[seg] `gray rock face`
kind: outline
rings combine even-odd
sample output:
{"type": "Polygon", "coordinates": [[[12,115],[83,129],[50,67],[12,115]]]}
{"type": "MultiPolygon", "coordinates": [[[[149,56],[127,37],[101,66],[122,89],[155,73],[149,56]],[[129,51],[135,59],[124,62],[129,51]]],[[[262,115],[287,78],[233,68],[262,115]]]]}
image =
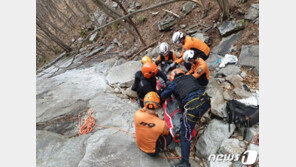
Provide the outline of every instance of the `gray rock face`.
{"type": "Polygon", "coordinates": [[[141,69],[141,62],[139,61],[130,61],[128,62],[114,67],[109,70],[109,73],[106,78],[108,82],[110,85],[117,84],[121,87],[125,87],[126,88],[130,87],[133,83],[135,74],[137,71],[141,69]]]}
{"type": "Polygon", "coordinates": [[[259,46],[257,45],[243,45],[241,49],[241,52],[239,58],[239,62],[241,66],[255,67],[255,68],[259,73],[259,46]]]}
{"type": "Polygon", "coordinates": [[[228,101],[228,100],[232,100],[233,98],[233,92],[232,92],[228,90],[227,90],[223,92],[223,95],[224,99],[228,101]]]}
{"type": "Polygon", "coordinates": [[[239,75],[230,75],[226,77],[227,82],[228,81],[235,87],[242,89],[243,82],[242,84],[243,78],[239,75]]]}
{"type": "Polygon", "coordinates": [[[204,158],[208,158],[209,155],[212,154],[216,153],[224,140],[230,137],[234,131],[235,127],[234,123],[233,125],[232,123],[230,127],[230,133],[228,130],[228,124],[223,122],[219,120],[213,119],[209,124],[206,129],[205,131],[200,137],[197,142],[196,147],[197,148],[196,153],[197,155],[202,157],[204,158]]]}
{"type": "Polygon", "coordinates": [[[203,34],[203,33],[198,32],[196,33],[192,35],[190,35],[201,40],[206,43],[209,41],[209,37],[208,36],[203,34]]]}
{"type": "Polygon", "coordinates": [[[225,154],[242,154],[244,151],[244,147],[243,149],[240,145],[240,141],[237,139],[225,139],[222,143],[220,148],[219,151],[220,153],[225,154]]]}
{"type": "Polygon", "coordinates": [[[163,21],[159,22],[158,27],[159,31],[166,31],[171,30],[172,27],[177,23],[177,19],[174,17],[168,16],[170,17],[166,17],[163,21]]]}
{"type": "Polygon", "coordinates": [[[68,139],[58,134],[46,131],[36,131],[36,165],[40,167],[69,167],[78,166],[79,162],[83,157],[85,151],[85,147],[84,143],[89,136],[90,135],[86,135],[68,139]]]}
{"type": "Polygon", "coordinates": [[[206,92],[207,92],[210,97],[211,95],[211,107],[215,109],[219,107],[219,105],[224,103],[223,93],[223,89],[221,87],[218,83],[218,82],[214,80],[210,80],[208,86],[207,84],[206,92]]]}
{"type": "Polygon", "coordinates": [[[243,32],[239,32],[237,33],[227,37],[222,38],[221,42],[210,51],[213,53],[215,53],[219,55],[224,56],[229,53],[231,52],[231,50],[235,47],[233,46],[236,41],[241,37],[242,33],[243,32]]]}
{"type": "MultiPolygon", "coordinates": [[[[247,128],[246,136],[245,140],[247,141],[251,141],[256,134],[258,134],[259,130],[259,126],[257,125],[252,126],[254,127],[247,128]]],[[[244,128],[240,128],[239,130],[240,130],[241,135],[243,135],[244,128]]]]}
{"type": "Polygon", "coordinates": [[[239,98],[247,98],[252,96],[252,93],[248,92],[243,89],[238,88],[234,88],[233,91],[239,98]]]}
{"type": "Polygon", "coordinates": [[[104,129],[106,130],[101,130],[96,133],[89,138],[86,143],[86,149],[85,154],[78,166],[81,167],[104,166],[110,167],[117,166],[163,166],[168,167],[171,165],[167,161],[163,160],[160,156],[154,157],[147,156],[147,154],[138,149],[134,141],[134,139],[127,135],[112,129],[104,129]]]}
{"type": "Polygon", "coordinates": [[[240,68],[236,65],[234,65],[228,64],[230,65],[225,65],[227,66],[221,69],[221,70],[217,72],[216,76],[219,75],[225,76],[232,75],[236,75],[241,73],[241,72],[240,68]]]}
{"type": "Polygon", "coordinates": [[[194,9],[196,8],[196,3],[194,2],[187,2],[183,5],[182,10],[182,12],[187,15],[188,14],[194,9]]]}
{"type": "Polygon", "coordinates": [[[248,20],[254,20],[259,17],[259,4],[252,4],[251,7],[250,7],[248,12],[247,15],[246,14],[244,18],[248,20]]]}
{"type": "Polygon", "coordinates": [[[224,104],[221,104],[216,107],[216,106],[211,108],[211,112],[215,115],[219,117],[223,118],[227,117],[226,107],[226,103],[222,103],[224,104]]]}
{"type": "Polygon", "coordinates": [[[244,20],[234,20],[230,21],[225,21],[218,27],[219,31],[222,36],[227,36],[233,33],[243,29],[244,27],[244,20]]]}

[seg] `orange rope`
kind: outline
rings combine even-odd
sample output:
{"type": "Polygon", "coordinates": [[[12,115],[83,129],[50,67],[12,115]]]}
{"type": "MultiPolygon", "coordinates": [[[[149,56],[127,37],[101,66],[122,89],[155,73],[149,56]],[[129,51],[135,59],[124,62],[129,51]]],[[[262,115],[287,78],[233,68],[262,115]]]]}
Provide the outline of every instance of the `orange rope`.
{"type": "Polygon", "coordinates": [[[132,133],[128,131],[115,127],[109,126],[105,126],[97,124],[96,123],[96,118],[92,116],[94,109],[92,108],[90,109],[86,109],[80,112],[78,116],[79,124],[79,135],[82,135],[90,133],[96,127],[108,128],[112,128],[129,134],[134,138],[135,138],[135,133],[132,133]],[[88,111],[89,111],[87,117],[81,121],[80,119],[81,117],[81,113],[88,111]]]}

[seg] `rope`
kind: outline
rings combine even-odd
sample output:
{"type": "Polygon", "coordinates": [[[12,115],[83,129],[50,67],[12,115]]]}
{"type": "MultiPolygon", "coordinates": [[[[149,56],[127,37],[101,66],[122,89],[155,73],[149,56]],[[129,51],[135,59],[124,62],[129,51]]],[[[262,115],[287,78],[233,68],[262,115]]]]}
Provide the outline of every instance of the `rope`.
{"type": "MultiPolygon", "coordinates": [[[[92,108],[88,109],[86,109],[81,111],[78,116],[79,124],[79,135],[84,135],[89,133],[93,131],[95,127],[110,128],[118,130],[126,133],[131,135],[134,139],[135,137],[135,133],[130,132],[116,127],[110,126],[105,126],[97,124],[96,123],[96,118],[92,116],[94,109],[92,108]],[[87,117],[81,121],[81,116],[83,112],[87,112],[88,111],[87,117]]],[[[162,156],[162,158],[167,159],[181,159],[181,156],[171,157],[167,157],[165,156],[166,146],[166,141],[165,137],[161,135],[164,139],[164,150],[162,156]]],[[[195,137],[195,141],[190,150],[191,152],[194,148],[194,146],[195,146],[199,136],[201,128],[203,121],[202,123],[203,115],[201,118],[201,123],[200,123],[198,132],[196,136],[195,137]]]]}
{"type": "MultiPolygon", "coordinates": [[[[194,147],[196,144],[199,137],[200,132],[201,128],[203,121],[202,123],[203,115],[201,118],[201,122],[199,126],[199,129],[195,137],[195,139],[194,143],[190,149],[190,151],[193,151],[194,147]]],[[[164,143],[165,141],[164,146],[164,150],[162,156],[163,159],[181,159],[181,156],[170,157],[166,157],[165,155],[166,147],[166,140],[164,136],[162,135],[161,135],[164,139],[164,143]]]]}
{"type": "Polygon", "coordinates": [[[95,127],[110,128],[118,130],[126,133],[131,135],[134,139],[135,137],[135,133],[130,132],[116,127],[110,126],[105,126],[97,124],[96,123],[96,118],[92,116],[94,109],[92,108],[88,109],[86,109],[81,111],[78,116],[79,124],[79,135],[84,135],[89,133],[93,131],[95,127]],[[81,121],[81,115],[83,112],[87,112],[88,111],[87,117],[81,121]]]}

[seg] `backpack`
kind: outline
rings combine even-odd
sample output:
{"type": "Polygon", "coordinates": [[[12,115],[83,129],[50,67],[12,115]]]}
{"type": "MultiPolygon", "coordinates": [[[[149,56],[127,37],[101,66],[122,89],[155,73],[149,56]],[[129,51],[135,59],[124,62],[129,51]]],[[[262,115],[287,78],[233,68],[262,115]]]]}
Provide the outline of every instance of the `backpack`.
{"type": "Polygon", "coordinates": [[[230,100],[229,102],[228,100],[226,107],[227,115],[227,119],[229,126],[229,132],[230,130],[230,124],[233,123],[240,127],[244,127],[243,137],[245,140],[247,129],[248,128],[249,128],[258,123],[259,123],[259,104],[258,106],[252,105],[247,105],[236,100],[230,100]]]}

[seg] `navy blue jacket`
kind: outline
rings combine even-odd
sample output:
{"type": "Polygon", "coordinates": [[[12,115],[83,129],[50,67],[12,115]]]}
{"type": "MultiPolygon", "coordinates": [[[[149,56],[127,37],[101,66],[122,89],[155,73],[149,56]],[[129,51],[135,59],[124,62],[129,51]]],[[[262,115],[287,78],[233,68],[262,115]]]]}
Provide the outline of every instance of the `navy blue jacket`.
{"type": "Polygon", "coordinates": [[[182,101],[180,101],[178,92],[177,91],[177,84],[173,81],[175,80],[171,81],[164,91],[161,93],[161,97],[162,99],[166,99],[170,97],[173,94],[178,100],[181,106],[184,106],[186,103],[194,98],[198,97],[199,96],[198,93],[201,94],[205,93],[204,92],[204,89],[200,89],[200,90],[196,92],[192,92],[185,97],[182,101]]]}

